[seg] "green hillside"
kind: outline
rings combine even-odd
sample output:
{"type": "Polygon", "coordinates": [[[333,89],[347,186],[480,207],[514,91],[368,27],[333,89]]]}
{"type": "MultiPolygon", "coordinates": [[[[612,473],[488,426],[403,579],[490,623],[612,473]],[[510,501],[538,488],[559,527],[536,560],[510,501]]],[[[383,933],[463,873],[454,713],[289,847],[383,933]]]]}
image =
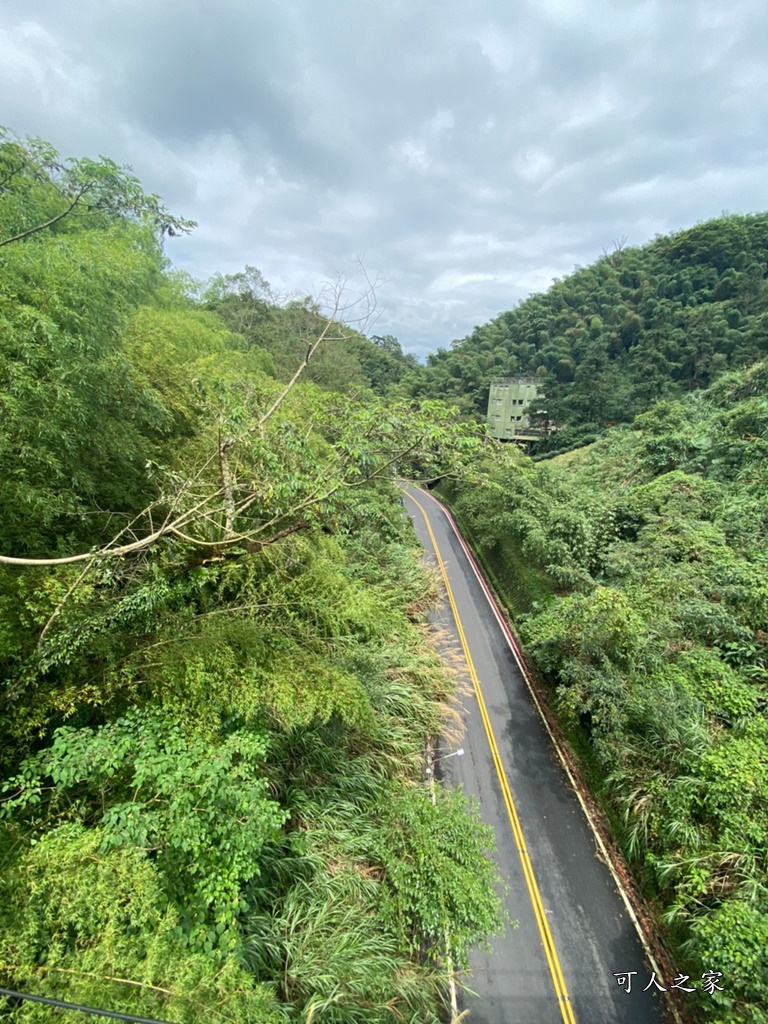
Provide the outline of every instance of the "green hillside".
{"type": "Polygon", "coordinates": [[[553,449],[571,446],[600,434],[608,424],[629,422],[658,398],[674,398],[709,385],[726,370],[746,366],[768,354],[768,214],[723,217],[668,237],[659,237],[644,247],[620,249],[554,283],[546,293],[535,295],[428,358],[427,365],[406,378],[410,393],[455,401],[467,414],[485,419],[489,381],[496,376],[535,374],[542,376],[550,418],[562,428],[550,444],[553,449]]]}
{"type": "MultiPolygon", "coordinates": [[[[202,296],[167,265],[162,240],[193,225],[174,217],[127,172],[108,161],[64,161],[45,144],[4,136],[0,153],[0,986],[95,1007],[178,1022],[382,1024],[396,1020],[438,1022],[451,964],[464,965],[468,950],[501,925],[489,833],[460,793],[431,793],[424,781],[424,752],[450,715],[452,688],[424,621],[437,587],[424,568],[392,478],[396,464],[432,474],[458,470],[477,448],[477,436],[438,404],[382,403],[375,394],[407,362],[387,338],[371,344],[338,321],[340,293],[325,312],[312,302],[280,305],[236,276],[215,280],[202,296]],[[324,345],[342,372],[331,380],[324,345]],[[290,383],[312,352],[307,378],[290,383]]],[[[51,1008],[25,1001],[10,1014],[20,1024],[51,1020],[51,1008]]]]}
{"type": "Polygon", "coordinates": [[[412,393],[439,397],[484,421],[489,381],[495,376],[536,373],[542,380],[548,412],[558,431],[534,450],[535,463],[512,446],[499,445],[474,480],[451,489],[452,501],[503,595],[547,694],[647,898],[651,901],[678,970],[697,979],[706,971],[721,971],[723,992],[686,996],[687,1013],[724,1024],[766,1024],[768,998],[768,366],[768,215],[723,217],[635,249],[623,249],[582,268],[435,355],[405,379],[412,393]]]}
{"type": "Polygon", "coordinates": [[[708,1021],[765,1024],[768,1001],[768,486],[768,363],[722,375],[707,389],[655,404],[629,427],[618,427],[590,447],[535,464],[509,446],[502,448],[480,484],[459,487],[455,503],[515,613],[517,627],[597,793],[609,813],[626,856],[665,927],[678,970],[697,979],[708,970],[722,971],[724,992],[686,998],[708,1021]]]}

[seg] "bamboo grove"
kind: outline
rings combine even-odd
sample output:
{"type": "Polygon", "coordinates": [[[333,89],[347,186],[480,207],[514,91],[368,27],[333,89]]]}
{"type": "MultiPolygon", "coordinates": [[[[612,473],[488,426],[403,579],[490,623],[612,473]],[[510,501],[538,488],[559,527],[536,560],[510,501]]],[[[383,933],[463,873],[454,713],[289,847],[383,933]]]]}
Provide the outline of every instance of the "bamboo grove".
{"type": "MultiPolygon", "coordinates": [[[[63,161],[47,144],[4,134],[0,149],[0,761],[0,984],[101,1008],[183,1022],[437,1021],[450,965],[464,966],[468,950],[501,925],[489,835],[460,793],[440,793],[433,804],[424,782],[424,749],[451,716],[452,682],[434,651],[425,616],[437,593],[400,506],[394,472],[437,475],[460,471],[477,450],[477,432],[437,403],[383,402],[375,393],[410,367],[395,343],[370,343],[349,325],[358,314],[337,286],[318,301],[277,302],[254,268],[198,287],[167,264],[162,239],[192,229],[111,161],[63,161]]],[[[9,1013],[19,1023],[49,1019],[47,1008],[24,1002],[9,1013]]]]}

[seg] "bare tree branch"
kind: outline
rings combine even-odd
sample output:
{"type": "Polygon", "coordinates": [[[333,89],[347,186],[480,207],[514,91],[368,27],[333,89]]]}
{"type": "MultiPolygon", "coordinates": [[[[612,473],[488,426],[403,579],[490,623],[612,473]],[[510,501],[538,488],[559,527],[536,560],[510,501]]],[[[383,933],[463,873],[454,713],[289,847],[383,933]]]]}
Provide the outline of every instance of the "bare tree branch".
{"type": "MultiPolygon", "coordinates": [[[[344,278],[339,277],[332,287],[332,299],[330,312],[324,317],[325,325],[319,336],[314,342],[310,342],[304,358],[291,379],[280,394],[252,428],[250,432],[260,431],[265,423],[277,410],[294,387],[322,342],[326,340],[332,327],[338,324],[337,318],[366,301],[366,314],[360,320],[369,318],[375,306],[375,295],[374,286],[365,273],[367,288],[362,296],[350,303],[343,305],[341,300],[346,282],[344,278]]],[[[353,318],[350,322],[359,322],[353,318]]]]}
{"type": "Polygon", "coordinates": [[[47,228],[60,221],[72,212],[72,211],[80,202],[82,198],[92,186],[92,183],[88,183],[76,194],[75,198],[71,200],[67,209],[45,222],[28,229],[4,240],[0,241],[0,247],[13,243],[47,228]]]}
{"type": "MultiPolygon", "coordinates": [[[[238,442],[236,438],[222,438],[220,431],[216,450],[190,480],[184,481],[172,500],[164,522],[145,536],[121,545],[114,544],[129,528],[125,528],[102,547],[74,555],[57,558],[23,558],[0,554],[0,564],[12,566],[59,566],[107,558],[123,557],[148,547],[167,536],[175,536],[195,545],[220,548],[245,543],[256,543],[258,548],[274,541],[258,541],[258,536],[289,516],[295,516],[318,500],[328,500],[343,484],[337,485],[323,496],[317,487],[307,498],[254,529],[239,533],[235,529],[235,519],[260,499],[260,493],[252,489],[238,502],[235,497],[235,485],[227,452],[238,442]],[[218,459],[220,487],[185,511],[174,515],[183,494],[202,474],[214,459],[218,459]],[[186,528],[193,522],[207,519],[214,526],[221,527],[214,518],[218,516],[224,516],[224,537],[214,541],[195,538],[186,533],[186,528]],[[213,505],[221,499],[222,504],[213,505]]],[[[297,383],[319,346],[330,338],[333,328],[340,326],[339,319],[362,305],[364,309],[359,317],[350,318],[350,322],[357,323],[367,320],[375,308],[375,285],[361,267],[366,283],[366,289],[361,296],[347,303],[342,302],[346,281],[340,276],[334,284],[326,286],[322,295],[330,291],[329,309],[325,315],[316,314],[325,323],[319,336],[309,342],[305,356],[291,379],[267,409],[243,435],[240,441],[258,431],[263,434],[263,427],[275,414],[297,383]]],[[[138,517],[148,514],[155,502],[138,517]]],[[[339,341],[345,336],[339,333],[339,341]]]]}
{"type": "Polygon", "coordinates": [[[37,646],[37,651],[40,652],[45,637],[53,624],[61,614],[66,604],[75,591],[79,586],[90,570],[92,566],[89,562],[73,583],[48,619],[43,628],[38,639],[37,646]]]}

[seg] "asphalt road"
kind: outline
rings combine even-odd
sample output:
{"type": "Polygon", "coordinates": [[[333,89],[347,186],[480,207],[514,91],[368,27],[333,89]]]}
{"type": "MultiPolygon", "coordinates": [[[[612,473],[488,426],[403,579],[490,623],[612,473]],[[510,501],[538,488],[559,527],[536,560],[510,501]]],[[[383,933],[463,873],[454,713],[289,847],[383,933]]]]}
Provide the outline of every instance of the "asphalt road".
{"type": "MultiPolygon", "coordinates": [[[[499,871],[509,886],[508,911],[520,925],[493,942],[493,952],[473,954],[471,986],[478,995],[462,998],[472,1024],[661,1024],[665,1020],[663,998],[653,984],[646,992],[652,970],[614,878],[600,855],[596,839],[538,711],[499,621],[446,512],[428,493],[409,487],[404,502],[429,558],[441,564],[448,581],[448,598],[436,616],[467,666],[473,687],[461,700],[465,713],[464,756],[444,757],[451,750],[443,749],[438,764],[445,784],[458,785],[479,801],[483,819],[495,830],[499,871]],[[631,992],[613,975],[630,971],[631,992]]],[[[658,976],[659,982],[668,988],[672,980],[658,976]]]]}

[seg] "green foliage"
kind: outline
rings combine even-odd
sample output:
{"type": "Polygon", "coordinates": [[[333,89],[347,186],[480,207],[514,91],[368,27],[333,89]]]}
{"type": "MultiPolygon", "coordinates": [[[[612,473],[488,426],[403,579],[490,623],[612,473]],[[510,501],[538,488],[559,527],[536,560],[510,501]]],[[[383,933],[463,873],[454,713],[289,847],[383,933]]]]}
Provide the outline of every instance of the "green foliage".
{"type": "Polygon", "coordinates": [[[94,534],[93,508],[133,511],[142,505],[147,492],[144,465],[153,452],[151,439],[164,419],[164,410],[140,385],[118,342],[129,309],[152,289],[158,270],[158,257],[136,247],[130,230],[119,228],[31,241],[2,251],[3,283],[0,289],[0,398],[4,427],[0,448],[0,473],[5,483],[0,493],[1,549],[35,553],[47,546],[47,531],[60,530],[65,544],[68,533],[80,543],[94,534]]]}
{"type": "Polygon", "coordinates": [[[241,906],[240,886],[257,872],[260,849],[284,822],[285,816],[266,795],[266,781],[258,777],[266,748],[264,739],[252,733],[234,732],[221,742],[185,737],[180,727],[161,715],[136,712],[96,730],[59,729],[50,748],[21,764],[20,774],[7,783],[3,812],[29,823],[37,830],[71,816],[88,823],[97,823],[102,833],[102,847],[132,847],[153,852],[167,895],[179,908],[183,931],[191,943],[206,952],[225,951],[236,946],[234,923],[241,906]]]}
{"type": "MultiPolygon", "coordinates": [[[[457,796],[429,803],[423,780],[423,745],[442,730],[453,689],[423,621],[436,595],[435,577],[424,570],[393,479],[397,472],[439,477],[470,473],[482,443],[479,432],[437,402],[379,399],[412,364],[391,337],[371,341],[323,318],[312,302],[277,303],[257,270],[216,279],[199,302],[195,283],[166,269],[159,237],[188,227],[109,160],[62,162],[46,143],[0,139],[0,412],[5,430],[0,441],[0,747],[0,978],[7,986],[160,1019],[272,1023],[320,1018],[341,1024],[437,1023],[448,970],[425,953],[445,933],[418,892],[429,891],[459,958],[499,922],[487,836],[457,796]],[[285,388],[323,330],[328,334],[300,384],[285,388]],[[446,866],[444,881],[430,869],[435,857],[446,866]]],[[[13,1010],[14,1020],[45,1021],[50,1010],[29,1003],[13,1010]]]]}
{"type": "Polygon", "coordinates": [[[440,975],[399,951],[396,935],[383,926],[377,900],[380,883],[374,875],[339,864],[316,873],[310,881],[297,881],[270,920],[253,916],[245,958],[258,978],[280,971],[279,993],[295,1010],[295,1019],[306,1020],[318,1015],[334,1024],[386,1024],[394,1018],[437,1024],[440,975]]]}
{"type": "MultiPolygon", "coordinates": [[[[688,390],[705,388],[729,369],[744,367],[766,355],[765,319],[768,308],[768,291],[765,280],[768,257],[768,214],[723,217],[668,237],[660,237],[641,248],[622,248],[554,283],[546,293],[532,296],[460,340],[428,357],[426,367],[415,368],[402,380],[405,393],[449,401],[477,419],[485,420],[489,385],[493,377],[543,373],[546,406],[551,420],[559,429],[539,448],[561,452],[593,440],[613,424],[628,423],[659,399],[678,401],[688,390]]],[[[682,438],[669,438],[670,450],[651,455],[671,469],[682,438]]]]}
{"type": "Polygon", "coordinates": [[[161,203],[159,196],[145,194],[138,179],[131,174],[129,168],[119,166],[107,158],[62,159],[51,145],[38,138],[19,139],[5,128],[0,128],[0,246],[17,243],[47,230],[76,230],[84,222],[101,226],[117,219],[144,222],[159,236],[185,233],[195,226],[194,222],[173,216],[161,203]]]}
{"type": "MultiPolygon", "coordinates": [[[[202,1020],[237,1020],[275,1024],[286,1019],[270,986],[257,983],[231,959],[223,964],[189,947],[181,938],[175,913],[167,908],[159,873],[146,854],[134,847],[115,849],[100,830],[86,830],[80,825],[66,823],[43,835],[40,841],[0,873],[2,897],[0,937],[0,973],[4,986],[126,1013],[174,1020],[186,1024],[202,1020]]],[[[27,1002],[14,1011],[14,1017],[28,1024],[50,1020],[50,1008],[27,1002]]]]}
{"type": "Polygon", "coordinates": [[[713,387],[680,400],[664,399],[635,419],[634,429],[615,430],[588,449],[534,465],[519,455],[505,453],[477,487],[455,487],[454,501],[483,553],[501,568],[497,580],[515,596],[519,627],[530,654],[551,685],[553,699],[567,729],[587,753],[590,772],[619,831],[625,851],[679,950],[703,970],[723,970],[726,991],[701,1001],[703,1017],[731,1023],[765,1021],[763,934],[768,880],[765,839],[768,834],[768,691],[768,560],[766,556],[768,479],[763,447],[768,434],[764,403],[765,363],[722,376],[713,387]],[[550,593],[534,592],[531,563],[551,581],[550,593]]]}
{"type": "Polygon", "coordinates": [[[396,923],[397,932],[405,937],[414,951],[426,942],[429,957],[450,955],[458,967],[466,969],[471,948],[486,941],[486,936],[498,931],[499,905],[492,888],[499,880],[487,855],[493,845],[492,830],[483,824],[475,807],[469,815],[467,802],[457,790],[439,791],[434,805],[423,790],[411,790],[385,802],[380,810],[382,834],[380,858],[385,872],[385,914],[396,923]]]}
{"type": "Polygon", "coordinates": [[[713,996],[724,1017],[755,1024],[762,1024],[765,1019],[763,1009],[768,1003],[768,914],[738,900],[725,904],[709,916],[698,920],[692,925],[692,937],[687,946],[702,962],[716,964],[728,983],[723,992],[714,992],[713,996]]]}

